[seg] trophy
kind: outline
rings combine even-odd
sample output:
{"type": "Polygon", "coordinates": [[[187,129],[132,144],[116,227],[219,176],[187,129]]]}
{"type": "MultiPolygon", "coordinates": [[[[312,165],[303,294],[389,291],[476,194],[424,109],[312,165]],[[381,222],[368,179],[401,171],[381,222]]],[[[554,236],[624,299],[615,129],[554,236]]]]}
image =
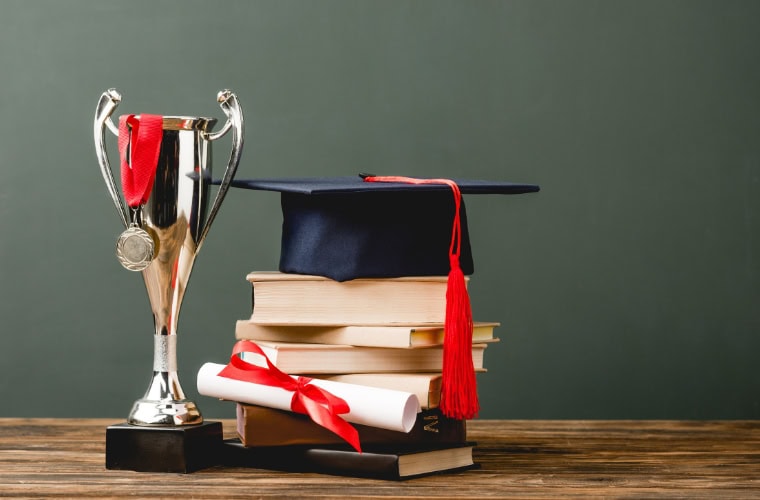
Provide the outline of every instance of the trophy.
{"type": "Polygon", "coordinates": [[[223,440],[221,422],[204,422],[198,407],[186,398],[177,376],[177,323],[183,298],[196,256],[216,216],[236,171],[243,148],[243,116],[237,97],[227,89],[218,93],[217,101],[228,120],[218,132],[211,132],[217,120],[210,118],[179,116],[134,115],[121,116],[118,128],[110,118],[121,100],[121,96],[114,88],[102,93],[97,105],[94,122],[94,139],[97,157],[105,183],[125,230],[118,239],[116,246],[117,258],[126,269],[142,272],[155,324],[153,372],[145,395],[134,403],[126,423],[109,426],[106,433],[106,468],[148,471],[187,472],[212,465],[212,449],[223,440]],[[232,130],[232,151],[216,195],[211,201],[209,194],[212,178],[211,143],[232,130]],[[105,127],[119,137],[122,189],[127,206],[123,203],[110,166],[105,144],[105,127]]]}

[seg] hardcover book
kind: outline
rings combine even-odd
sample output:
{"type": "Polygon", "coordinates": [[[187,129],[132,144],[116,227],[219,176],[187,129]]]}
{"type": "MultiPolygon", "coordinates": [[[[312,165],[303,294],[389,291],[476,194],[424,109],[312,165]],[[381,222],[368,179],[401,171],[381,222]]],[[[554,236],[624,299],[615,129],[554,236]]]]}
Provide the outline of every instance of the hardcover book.
{"type": "Polygon", "coordinates": [[[326,277],[275,272],[254,272],[246,277],[252,283],[253,305],[251,322],[263,325],[382,325],[395,324],[419,326],[430,324],[437,325],[445,322],[447,276],[406,277],[378,279],[358,279],[342,282],[334,281],[326,277]]]}
{"type": "MultiPolygon", "coordinates": [[[[341,326],[285,325],[264,325],[255,323],[249,320],[239,320],[236,324],[235,334],[237,339],[273,341],[300,343],[310,343],[397,348],[408,348],[437,345],[442,345],[444,337],[444,325],[415,326],[405,325],[357,325],[341,326]]],[[[472,341],[478,343],[493,341],[493,330],[500,323],[474,322],[472,341]]]]}
{"type": "MultiPolygon", "coordinates": [[[[255,341],[276,367],[288,374],[316,374],[325,373],[334,374],[349,373],[442,371],[443,346],[427,347],[412,349],[402,349],[338,345],[255,341]]],[[[472,344],[472,362],[475,370],[483,370],[484,352],[488,344],[472,344]]],[[[260,356],[246,353],[244,359],[255,363],[260,356]]]]}
{"type": "MultiPolygon", "coordinates": [[[[307,415],[253,405],[237,403],[237,433],[243,445],[249,447],[294,445],[336,445],[344,442],[339,436],[314,422],[307,415]]],[[[419,412],[414,426],[408,433],[355,424],[362,446],[373,444],[385,444],[442,443],[461,444],[466,441],[466,421],[445,417],[437,408],[419,412]]]]}
{"type": "Polygon", "coordinates": [[[393,480],[403,480],[438,473],[460,471],[476,467],[472,454],[474,443],[470,442],[454,445],[421,445],[411,446],[393,445],[389,446],[371,445],[363,447],[362,454],[346,446],[286,446],[264,447],[244,447],[238,438],[224,441],[222,456],[225,465],[236,467],[250,467],[293,472],[312,472],[346,476],[393,480]]]}

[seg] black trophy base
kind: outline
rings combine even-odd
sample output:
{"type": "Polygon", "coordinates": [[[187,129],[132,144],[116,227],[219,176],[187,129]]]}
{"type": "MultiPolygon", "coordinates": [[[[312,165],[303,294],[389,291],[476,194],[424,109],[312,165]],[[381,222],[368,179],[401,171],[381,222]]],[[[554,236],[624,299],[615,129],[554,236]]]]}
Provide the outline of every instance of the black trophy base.
{"type": "Polygon", "coordinates": [[[213,466],[218,464],[220,451],[223,441],[223,432],[222,423],[217,421],[195,425],[171,427],[149,427],[137,426],[124,423],[108,426],[106,432],[106,469],[130,470],[141,472],[162,472],[187,473],[213,466]]]}

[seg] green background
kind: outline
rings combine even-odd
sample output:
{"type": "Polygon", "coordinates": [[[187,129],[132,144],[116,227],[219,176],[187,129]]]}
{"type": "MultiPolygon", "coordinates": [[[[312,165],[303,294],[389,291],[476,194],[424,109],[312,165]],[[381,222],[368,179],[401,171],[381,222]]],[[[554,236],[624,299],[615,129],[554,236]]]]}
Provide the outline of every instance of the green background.
{"type": "MultiPolygon", "coordinates": [[[[125,97],[117,112],[223,116],[214,99],[218,90],[231,87],[239,96],[246,118],[245,152],[237,177],[353,175],[359,172],[507,180],[541,184],[538,195],[467,198],[476,271],[470,286],[475,319],[501,321],[500,342],[486,352],[487,373],[479,377],[483,418],[760,418],[760,57],[760,1],[230,1],[2,0],[0,12],[0,416],[124,417],[146,388],[152,365],[152,322],[142,278],[119,267],[112,248],[121,226],[99,173],[92,140],[93,109],[102,91],[115,86],[125,97]]],[[[209,417],[232,417],[235,406],[196,395],[195,374],[204,361],[225,362],[234,340],[234,321],[250,315],[249,271],[276,269],[279,250],[279,197],[272,193],[231,191],[198,258],[179,320],[179,366],[184,388],[209,417]]],[[[227,161],[229,137],[215,146],[217,174],[227,161]]]]}

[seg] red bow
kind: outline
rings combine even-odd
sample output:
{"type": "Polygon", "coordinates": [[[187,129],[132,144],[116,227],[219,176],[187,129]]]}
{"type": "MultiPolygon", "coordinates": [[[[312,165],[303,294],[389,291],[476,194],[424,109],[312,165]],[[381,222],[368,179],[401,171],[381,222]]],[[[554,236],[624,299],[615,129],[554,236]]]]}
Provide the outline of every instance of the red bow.
{"type": "Polygon", "coordinates": [[[338,415],[350,412],[349,406],[344,400],[321,388],[311,384],[312,379],[307,377],[292,377],[278,369],[268,358],[260,347],[252,341],[242,340],[234,344],[230,362],[218,375],[227,378],[281,388],[293,392],[291,403],[291,408],[294,412],[306,414],[317,424],[333,432],[349,443],[355,449],[361,453],[358,431],[350,424],[338,415]],[[245,361],[237,355],[244,352],[249,352],[263,356],[267,364],[267,368],[252,364],[245,361]]]}

